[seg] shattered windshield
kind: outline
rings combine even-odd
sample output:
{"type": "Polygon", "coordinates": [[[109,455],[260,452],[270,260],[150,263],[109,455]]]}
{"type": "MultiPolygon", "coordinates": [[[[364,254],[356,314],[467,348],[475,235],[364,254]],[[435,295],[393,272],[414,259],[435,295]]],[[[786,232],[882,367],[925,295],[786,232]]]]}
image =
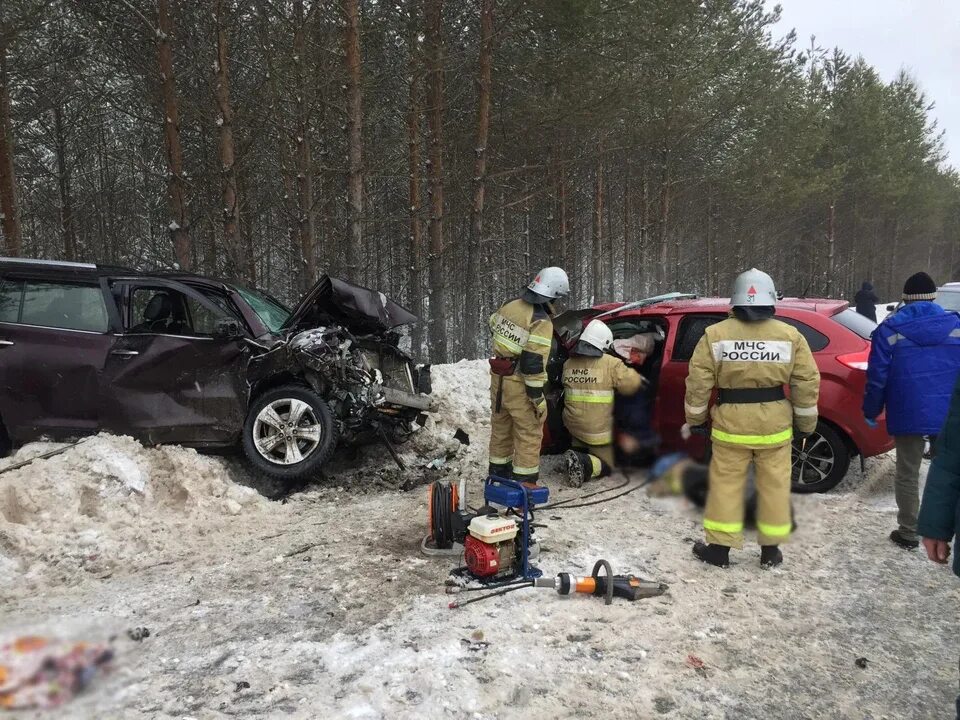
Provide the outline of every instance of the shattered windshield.
{"type": "Polygon", "coordinates": [[[234,288],[256,313],[271,332],[278,333],[290,315],[290,311],[274,299],[258,291],[238,286],[234,288]]]}

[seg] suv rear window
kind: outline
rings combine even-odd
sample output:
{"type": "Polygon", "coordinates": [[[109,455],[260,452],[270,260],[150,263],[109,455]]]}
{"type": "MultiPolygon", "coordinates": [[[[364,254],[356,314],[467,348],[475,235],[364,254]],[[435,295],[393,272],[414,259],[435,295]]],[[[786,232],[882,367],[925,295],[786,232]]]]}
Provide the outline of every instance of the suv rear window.
{"type": "Polygon", "coordinates": [[[851,309],[847,309],[831,317],[832,319],[853,332],[862,338],[869,341],[873,332],[877,326],[873,321],[863,316],[851,309]]]}
{"type": "Polygon", "coordinates": [[[794,327],[802,334],[807,341],[812,352],[818,352],[826,348],[829,343],[829,338],[810,326],[802,322],[789,317],[777,316],[778,320],[794,327]]]}
{"type": "MultiPolygon", "coordinates": [[[[712,316],[693,316],[684,318],[680,325],[678,338],[676,342],[672,358],[675,361],[686,362],[690,360],[698,342],[708,327],[726,318],[720,314],[712,316]]],[[[776,316],[777,319],[796,328],[806,339],[812,352],[818,352],[826,348],[829,343],[829,338],[815,329],[804,323],[789,317],[776,316]]]]}
{"type": "Polygon", "coordinates": [[[692,356],[697,344],[708,327],[725,319],[726,315],[705,315],[703,316],[687,316],[681,322],[672,357],[672,361],[688,362],[692,356]]]}
{"type": "Polygon", "coordinates": [[[105,333],[108,328],[108,319],[102,291],[99,287],[64,283],[20,281],[4,284],[0,290],[0,321],[45,327],[105,333]]]}

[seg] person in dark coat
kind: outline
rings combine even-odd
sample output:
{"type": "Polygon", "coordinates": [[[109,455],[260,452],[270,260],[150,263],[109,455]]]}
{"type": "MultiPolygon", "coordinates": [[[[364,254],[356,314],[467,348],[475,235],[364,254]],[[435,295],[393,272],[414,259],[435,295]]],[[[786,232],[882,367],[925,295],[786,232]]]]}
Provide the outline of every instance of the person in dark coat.
{"type": "MultiPolygon", "coordinates": [[[[946,564],[951,553],[950,542],[955,539],[960,540],[960,380],[954,389],[949,411],[944,427],[938,437],[936,451],[928,473],[918,520],[918,532],[923,539],[923,544],[929,558],[937,563],[946,564]]],[[[953,561],[953,572],[960,578],[960,554],[955,554],[953,561]]]]}
{"type": "Polygon", "coordinates": [[[855,308],[857,313],[877,323],[876,306],[880,301],[874,290],[873,286],[869,281],[864,281],[860,289],[855,295],[855,308]]]}
{"type": "Polygon", "coordinates": [[[895,493],[898,510],[898,528],[891,533],[890,540],[906,549],[916,548],[919,544],[916,526],[919,501],[919,472],[925,446],[924,436],[937,436],[947,416],[951,392],[960,374],[960,315],[946,311],[934,302],[937,289],[931,277],[922,272],[909,277],[903,291],[904,307],[881,323],[872,334],[863,411],[867,424],[873,426],[882,411],[886,409],[886,427],[896,444],[896,470],[895,493]]]}
{"type": "MultiPolygon", "coordinates": [[[[950,543],[953,539],[955,550],[960,542],[960,380],[953,393],[947,419],[938,438],[936,452],[928,474],[918,520],[918,530],[929,559],[940,564],[947,564],[951,552],[950,543]]],[[[954,552],[953,571],[960,578],[960,554],[954,552]]],[[[960,695],[957,699],[957,718],[960,720],[960,695]]]]}

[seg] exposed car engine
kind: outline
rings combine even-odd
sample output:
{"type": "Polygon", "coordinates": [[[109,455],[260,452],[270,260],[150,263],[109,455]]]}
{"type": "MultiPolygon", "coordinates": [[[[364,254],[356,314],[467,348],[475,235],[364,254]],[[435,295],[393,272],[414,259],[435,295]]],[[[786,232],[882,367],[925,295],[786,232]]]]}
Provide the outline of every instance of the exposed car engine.
{"type": "Polygon", "coordinates": [[[329,326],[303,331],[290,338],[288,347],[292,356],[303,368],[309,382],[328,403],[338,424],[340,438],[353,441],[381,429],[389,429],[391,439],[402,440],[413,430],[412,422],[416,420],[417,410],[428,410],[428,399],[416,392],[423,387],[422,377],[429,383],[429,368],[415,366],[410,358],[394,344],[386,341],[381,337],[367,336],[356,337],[341,326],[329,326]]]}

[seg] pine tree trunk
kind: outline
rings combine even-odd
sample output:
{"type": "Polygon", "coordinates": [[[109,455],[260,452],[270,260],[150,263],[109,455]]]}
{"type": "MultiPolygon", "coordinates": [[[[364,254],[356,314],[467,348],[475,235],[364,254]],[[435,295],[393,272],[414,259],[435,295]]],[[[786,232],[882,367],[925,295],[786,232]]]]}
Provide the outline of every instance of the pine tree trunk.
{"type": "MultiPolygon", "coordinates": [[[[250,283],[255,286],[259,283],[260,277],[258,270],[258,260],[255,248],[256,229],[253,222],[262,220],[261,214],[251,212],[247,221],[239,226],[239,241],[243,249],[242,251],[246,259],[245,268],[246,275],[250,283]]],[[[249,189],[248,176],[241,176],[235,173],[237,186],[237,197],[250,197],[249,189]]]]}
{"type": "Polygon", "coordinates": [[[239,235],[239,210],[238,187],[235,164],[235,147],[233,133],[233,112],[230,94],[228,37],[225,25],[226,15],[231,11],[223,6],[231,0],[213,0],[213,13],[216,37],[216,60],[214,66],[214,93],[218,112],[219,140],[219,154],[221,178],[221,215],[224,248],[232,266],[231,270],[252,284],[256,283],[254,257],[242,257],[247,254],[241,246],[239,235]]]}
{"type": "Polygon", "coordinates": [[[561,266],[567,269],[569,254],[569,235],[568,212],[568,187],[567,182],[566,167],[561,163],[559,170],[558,190],[559,200],[559,235],[561,266]]]}
{"type": "Polygon", "coordinates": [[[363,250],[363,175],[362,154],[363,148],[362,127],[362,86],[359,35],[359,15],[358,0],[341,0],[346,23],[344,29],[343,41],[345,54],[347,82],[347,123],[349,167],[348,174],[348,201],[350,217],[349,225],[350,229],[345,255],[346,261],[345,275],[351,279],[358,279],[357,257],[363,250]]]}
{"type": "Polygon", "coordinates": [[[713,194],[712,187],[708,189],[707,206],[706,241],[707,249],[707,275],[706,290],[709,295],[714,296],[718,293],[715,286],[717,258],[716,237],[714,229],[713,204],[713,194]]]}
{"type": "Polygon", "coordinates": [[[523,273],[524,277],[531,276],[534,272],[532,265],[533,255],[533,249],[531,243],[531,217],[529,201],[529,175],[524,173],[524,180],[522,189],[523,205],[523,227],[522,231],[523,241],[524,268],[523,273]]]}
{"type": "Polygon", "coordinates": [[[603,180],[603,165],[602,160],[599,155],[594,173],[594,194],[592,252],[592,281],[593,295],[592,300],[593,304],[601,302],[603,293],[603,265],[602,261],[603,249],[603,223],[604,219],[603,202],[604,197],[603,180]]]}
{"type": "Polygon", "coordinates": [[[605,167],[604,172],[604,204],[606,219],[606,246],[604,252],[607,263],[606,272],[605,297],[609,302],[616,299],[616,273],[615,250],[616,240],[613,230],[613,204],[610,193],[611,185],[609,175],[605,167]]]}
{"type": "Polygon", "coordinates": [[[632,230],[633,216],[632,200],[631,195],[632,189],[631,184],[630,165],[626,164],[623,188],[623,205],[622,209],[623,235],[623,266],[624,270],[623,285],[623,299],[628,301],[636,296],[636,249],[633,245],[633,234],[632,230]]]}
{"type": "Polygon", "coordinates": [[[429,273],[430,321],[429,336],[431,361],[444,362],[447,358],[445,283],[443,264],[444,242],[444,228],[443,113],[443,76],[444,72],[443,19],[443,0],[425,0],[425,26],[427,85],[427,114],[429,134],[429,183],[430,205],[429,234],[430,249],[429,258],[429,273]]]}
{"type": "Polygon", "coordinates": [[[183,175],[183,156],[179,125],[179,104],[176,87],[172,47],[173,24],[168,0],[158,0],[158,57],[161,85],[164,136],[168,168],[167,192],[170,221],[168,226],[177,262],[182,270],[190,270],[193,265],[192,251],[187,215],[185,185],[183,175]]]}
{"type": "Polygon", "coordinates": [[[649,220],[649,192],[648,169],[645,161],[641,170],[641,181],[639,215],[639,236],[637,269],[638,273],[638,280],[637,291],[639,297],[647,294],[646,260],[649,220]]]}
{"type": "Polygon", "coordinates": [[[670,184],[671,180],[669,151],[665,150],[663,154],[663,165],[661,179],[658,236],[659,258],[657,278],[659,286],[657,293],[665,292],[668,281],[668,258],[669,216],[671,200],[671,191],[670,184]]]}
{"type": "Polygon", "coordinates": [[[407,121],[408,163],[409,261],[407,300],[408,307],[420,320],[412,327],[411,340],[414,357],[422,352],[424,324],[426,320],[423,316],[423,286],[422,281],[423,247],[421,207],[421,140],[420,136],[421,106],[421,68],[417,50],[418,38],[416,11],[417,5],[411,2],[408,38],[409,52],[409,77],[407,121]]]}
{"type": "Polygon", "coordinates": [[[300,255],[300,274],[299,290],[304,293],[316,282],[317,276],[316,252],[314,230],[312,150],[310,139],[308,89],[309,81],[304,70],[305,36],[306,32],[303,0],[294,0],[294,17],[296,25],[293,43],[296,67],[296,179],[298,222],[298,248],[300,255]]]}
{"type": "Polygon", "coordinates": [[[22,252],[22,236],[17,204],[18,189],[14,163],[14,141],[12,128],[6,46],[3,34],[0,32],[0,214],[2,214],[2,227],[7,255],[17,258],[22,252]]]}
{"type": "Polygon", "coordinates": [[[835,239],[834,235],[835,213],[835,203],[831,202],[829,208],[827,232],[827,270],[825,286],[826,292],[826,297],[832,297],[834,286],[835,258],[835,239]]]}
{"type": "Polygon", "coordinates": [[[60,214],[63,245],[63,258],[69,261],[77,261],[76,236],[74,226],[71,191],[70,175],[66,155],[66,141],[62,110],[59,103],[54,106],[53,111],[56,161],[57,162],[58,186],[60,198],[60,214]]]}
{"type": "Polygon", "coordinates": [[[494,20],[495,0],[481,0],[480,19],[481,23],[477,86],[477,118],[474,150],[475,154],[473,172],[473,197],[470,214],[469,240],[467,250],[467,265],[465,273],[467,289],[464,299],[464,318],[462,328],[461,352],[470,359],[476,355],[478,344],[480,300],[479,283],[479,260],[483,243],[483,218],[486,184],[487,150],[490,122],[494,20]]]}

